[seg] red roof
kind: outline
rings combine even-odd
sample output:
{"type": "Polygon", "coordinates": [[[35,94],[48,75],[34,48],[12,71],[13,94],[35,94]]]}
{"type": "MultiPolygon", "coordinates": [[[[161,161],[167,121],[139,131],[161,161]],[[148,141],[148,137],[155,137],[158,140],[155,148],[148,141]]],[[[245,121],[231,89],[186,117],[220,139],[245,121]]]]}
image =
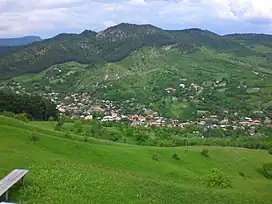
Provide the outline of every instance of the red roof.
{"type": "Polygon", "coordinates": [[[168,91],[176,91],[176,89],[174,88],[167,88],[168,91]]]}
{"type": "Polygon", "coordinates": [[[136,119],[134,119],[131,124],[132,125],[136,125],[137,123],[136,119]]]}

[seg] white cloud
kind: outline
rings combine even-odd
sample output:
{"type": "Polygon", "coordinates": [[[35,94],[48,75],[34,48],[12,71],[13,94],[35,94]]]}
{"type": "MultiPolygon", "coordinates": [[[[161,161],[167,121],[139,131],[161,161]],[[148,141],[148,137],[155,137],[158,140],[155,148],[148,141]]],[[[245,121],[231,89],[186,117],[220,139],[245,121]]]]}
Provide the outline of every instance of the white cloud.
{"type": "Polygon", "coordinates": [[[272,20],[272,3],[271,1],[263,0],[211,0],[210,4],[211,4],[220,17],[225,18],[233,18],[239,20],[243,20],[255,18],[267,18],[272,20]]]}
{"type": "Polygon", "coordinates": [[[272,1],[264,0],[100,0],[96,1],[80,0],[0,0],[0,20],[1,24],[0,31],[0,37],[8,37],[26,35],[35,33],[45,37],[51,36],[60,32],[79,32],[85,29],[92,29],[97,31],[121,22],[138,23],[148,23],[165,28],[178,29],[193,27],[200,27],[206,29],[211,29],[220,32],[261,32],[272,33],[272,1]],[[227,28],[223,24],[229,25],[227,28]]]}
{"type": "Polygon", "coordinates": [[[130,0],[130,3],[134,5],[145,5],[148,3],[144,0],[130,0]]]}

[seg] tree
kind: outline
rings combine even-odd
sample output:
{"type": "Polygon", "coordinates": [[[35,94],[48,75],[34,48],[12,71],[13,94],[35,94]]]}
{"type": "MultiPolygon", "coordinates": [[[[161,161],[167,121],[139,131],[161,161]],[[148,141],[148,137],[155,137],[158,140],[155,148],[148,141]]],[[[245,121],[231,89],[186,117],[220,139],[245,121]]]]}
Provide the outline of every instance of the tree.
{"type": "Polygon", "coordinates": [[[74,125],[74,129],[76,133],[81,133],[83,129],[82,122],[80,120],[76,120],[78,121],[75,121],[74,125]]]}

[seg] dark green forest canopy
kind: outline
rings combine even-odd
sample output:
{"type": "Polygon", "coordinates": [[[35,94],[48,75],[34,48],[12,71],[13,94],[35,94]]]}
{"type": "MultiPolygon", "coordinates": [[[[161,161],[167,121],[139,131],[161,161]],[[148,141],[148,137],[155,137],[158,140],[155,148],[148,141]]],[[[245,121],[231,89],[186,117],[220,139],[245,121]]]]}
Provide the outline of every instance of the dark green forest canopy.
{"type": "Polygon", "coordinates": [[[51,39],[39,42],[26,46],[22,49],[16,51],[12,50],[11,54],[0,57],[0,75],[2,79],[9,78],[18,75],[28,73],[35,73],[43,70],[52,65],[70,61],[75,61],[93,65],[98,63],[119,61],[128,56],[130,52],[141,48],[145,46],[153,46],[176,45],[186,50],[189,47],[207,46],[220,52],[225,52],[232,53],[238,56],[248,56],[260,54],[243,43],[243,39],[248,43],[252,43],[260,42],[261,45],[271,41],[271,36],[254,36],[249,39],[248,36],[240,35],[221,36],[208,31],[197,29],[190,29],[175,31],[169,31],[158,28],[151,25],[142,25],[120,24],[110,28],[98,34],[92,31],[85,31],[80,34],[61,34],[51,39]]]}
{"type": "Polygon", "coordinates": [[[56,105],[54,104],[50,101],[45,99],[40,96],[36,95],[21,94],[17,94],[9,90],[0,90],[0,112],[8,111],[17,114],[21,113],[25,113],[29,115],[31,119],[40,120],[48,120],[50,116],[51,117],[57,119],[58,116],[56,108],[56,105]]]}

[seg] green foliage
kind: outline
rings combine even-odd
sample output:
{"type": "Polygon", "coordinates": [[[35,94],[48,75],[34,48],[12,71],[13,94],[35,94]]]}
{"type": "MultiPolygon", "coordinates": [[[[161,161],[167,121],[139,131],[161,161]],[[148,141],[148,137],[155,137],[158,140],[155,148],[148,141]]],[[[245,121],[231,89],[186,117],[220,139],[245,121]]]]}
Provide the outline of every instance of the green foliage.
{"type": "Polygon", "coordinates": [[[121,133],[116,129],[114,128],[106,128],[104,132],[102,137],[106,139],[114,142],[118,142],[122,137],[121,133]]]}
{"type": "Polygon", "coordinates": [[[272,163],[270,162],[268,163],[264,163],[260,164],[258,168],[257,169],[258,172],[268,179],[270,179],[271,181],[272,177],[272,163]]]}
{"type": "Polygon", "coordinates": [[[206,157],[209,157],[209,150],[207,149],[202,149],[201,154],[206,157]]]}
{"type": "Polygon", "coordinates": [[[245,177],[245,174],[243,172],[239,172],[239,175],[243,177],[245,177]]]}
{"type": "MultiPolygon", "coordinates": [[[[271,201],[271,190],[269,181],[253,169],[258,165],[260,160],[271,163],[271,157],[266,151],[256,150],[247,150],[239,148],[227,148],[213,147],[213,155],[208,162],[199,153],[203,147],[196,147],[166,148],[118,144],[88,137],[87,143],[82,135],[72,133],[73,123],[64,123],[63,130],[69,129],[69,136],[63,140],[65,132],[53,131],[55,122],[31,121],[26,124],[9,117],[0,116],[0,158],[1,164],[0,173],[1,179],[14,168],[22,167],[32,172],[25,177],[25,186],[12,189],[11,200],[17,203],[38,203],[42,200],[46,204],[63,203],[79,203],[86,204],[91,202],[116,204],[123,203],[154,203],[158,204],[179,203],[191,203],[200,204],[204,203],[215,204],[239,204],[244,203],[265,204],[271,201]],[[225,174],[232,174],[236,172],[245,172],[249,179],[242,179],[236,174],[237,178],[232,184],[232,189],[222,189],[204,188],[200,183],[202,175],[212,168],[224,169],[225,174]],[[30,141],[29,135],[36,131],[42,142],[34,143],[30,141]],[[171,156],[175,152],[182,156],[182,164],[174,161],[171,156]],[[151,158],[153,154],[159,155],[159,161],[157,162],[151,158]]],[[[134,138],[128,137],[128,142],[134,138]]]]}
{"type": "Polygon", "coordinates": [[[55,130],[60,131],[61,130],[64,123],[64,121],[65,120],[61,119],[58,121],[57,122],[55,126],[55,130]]]}
{"type": "Polygon", "coordinates": [[[21,114],[23,113],[29,115],[28,117],[38,120],[47,120],[51,116],[55,118],[57,118],[57,114],[56,105],[38,95],[18,94],[11,92],[13,91],[7,90],[0,90],[0,112],[6,111],[15,113],[16,114],[21,114]]]}
{"type": "Polygon", "coordinates": [[[6,111],[4,111],[0,113],[2,115],[8,117],[14,117],[15,114],[12,112],[6,111]]]}
{"type": "Polygon", "coordinates": [[[172,156],[172,159],[176,160],[180,160],[180,157],[178,153],[174,153],[172,156]]]}
{"type": "Polygon", "coordinates": [[[272,149],[271,147],[268,151],[268,153],[272,155],[272,149]]]}
{"type": "Polygon", "coordinates": [[[56,119],[54,117],[50,116],[48,119],[48,121],[54,121],[56,119]]]}
{"type": "Polygon", "coordinates": [[[202,177],[202,183],[206,185],[207,187],[212,188],[227,188],[232,187],[232,177],[224,173],[221,169],[216,168],[212,168],[214,169],[211,169],[209,173],[208,173],[202,177]]]}
{"type": "Polygon", "coordinates": [[[159,161],[159,156],[156,154],[152,154],[152,159],[156,161],[159,161]]]}
{"type": "Polygon", "coordinates": [[[30,116],[24,113],[20,113],[22,114],[18,114],[14,115],[14,118],[18,120],[20,120],[26,122],[30,121],[29,117],[30,116]]]}
{"type": "Polygon", "coordinates": [[[36,142],[40,140],[38,136],[34,135],[31,136],[31,141],[36,142]]]}
{"type": "Polygon", "coordinates": [[[38,135],[37,129],[35,129],[31,132],[30,136],[30,140],[33,142],[37,142],[40,141],[40,137],[38,135]]]}
{"type": "MultiPolygon", "coordinates": [[[[0,58],[0,67],[4,74],[15,76],[21,73],[16,70],[13,74],[9,67],[24,67],[19,71],[36,74],[22,75],[4,83],[7,86],[25,87],[28,92],[56,92],[69,94],[73,92],[88,92],[94,98],[114,100],[119,102],[136,98],[135,104],[142,104],[159,112],[164,116],[186,121],[195,120],[204,113],[214,113],[219,115],[226,110],[231,110],[230,117],[234,118],[232,113],[239,112],[239,118],[253,115],[257,112],[264,116],[272,117],[271,112],[271,63],[267,63],[270,57],[255,49],[256,38],[264,38],[258,35],[254,37],[254,41],[249,40],[249,44],[245,45],[240,41],[240,37],[248,39],[244,36],[239,36],[239,39],[217,35],[211,32],[194,29],[179,31],[166,31],[153,27],[121,25],[110,29],[98,38],[95,37],[96,33],[91,32],[87,35],[62,35],[38,45],[29,46],[17,53],[15,58],[11,54],[5,58],[0,58]],[[32,56],[38,54],[39,50],[46,53],[36,60],[32,56]],[[176,88],[176,91],[169,93],[164,89],[170,87],[176,88]],[[125,32],[122,36],[116,35],[116,29],[125,32]],[[197,84],[199,89],[192,88],[191,84],[197,84]],[[23,54],[24,58],[16,57],[23,54]],[[185,87],[180,86],[181,82],[185,87]],[[109,78],[105,79],[106,74],[109,78]]],[[[227,133],[216,129],[207,133],[207,137],[224,137],[227,133]]],[[[123,106],[123,113],[135,113],[134,107],[123,106]]],[[[261,42],[269,44],[269,39],[261,42]]],[[[99,114],[95,113],[93,117],[97,118],[99,114]]],[[[127,124],[130,122],[124,119],[123,122],[127,124]]]]}
{"type": "Polygon", "coordinates": [[[85,142],[88,142],[88,137],[85,136],[84,139],[85,142]]]}
{"type": "Polygon", "coordinates": [[[74,126],[74,131],[77,133],[81,133],[83,130],[82,122],[80,120],[76,120],[78,121],[75,121],[74,126]]]}

